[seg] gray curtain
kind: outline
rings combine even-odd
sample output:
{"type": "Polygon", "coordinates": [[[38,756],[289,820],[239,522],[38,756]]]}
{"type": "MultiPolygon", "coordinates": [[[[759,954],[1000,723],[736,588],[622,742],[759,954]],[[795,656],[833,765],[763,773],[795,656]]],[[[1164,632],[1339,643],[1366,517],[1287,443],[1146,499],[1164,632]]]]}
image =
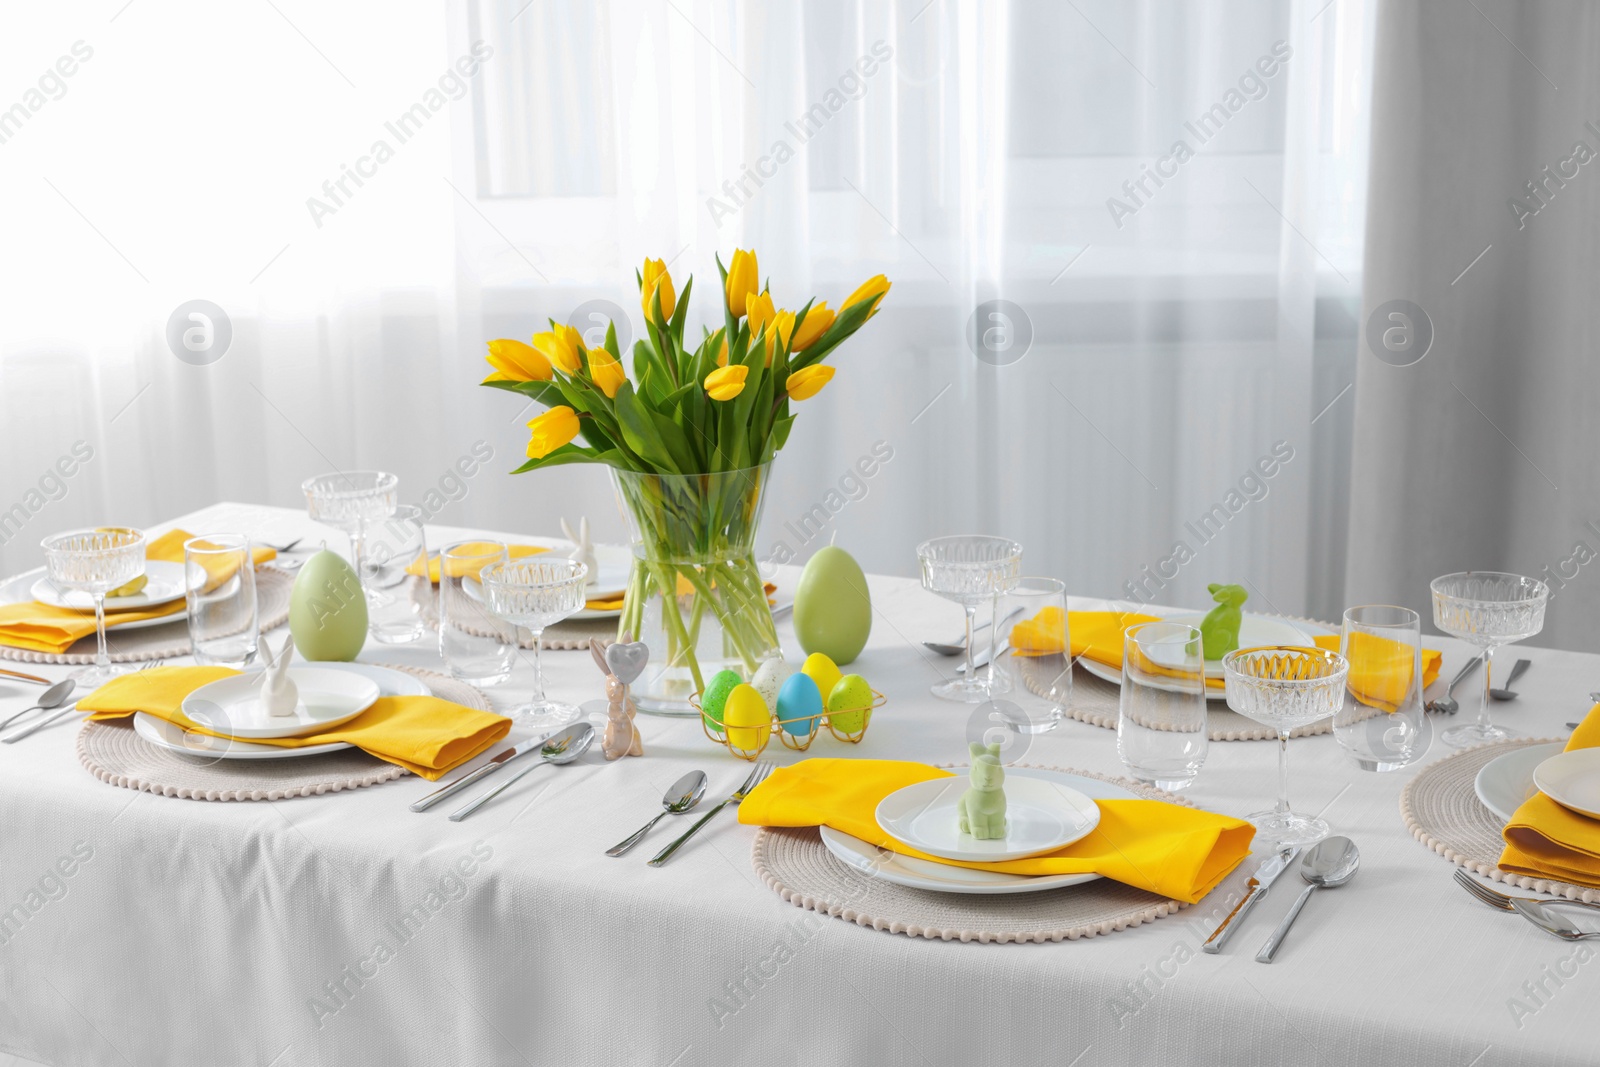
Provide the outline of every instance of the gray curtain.
{"type": "Polygon", "coordinates": [[[1591,430],[1600,402],[1600,367],[1595,343],[1600,215],[1600,8],[1583,0],[1384,0],[1376,29],[1370,183],[1346,577],[1346,603],[1395,602],[1416,608],[1430,624],[1429,579],[1463,569],[1509,570],[1545,579],[1554,593],[1538,645],[1593,651],[1600,629],[1600,440],[1591,430]],[[1431,344],[1423,354],[1421,342],[1431,323],[1431,344]]]}

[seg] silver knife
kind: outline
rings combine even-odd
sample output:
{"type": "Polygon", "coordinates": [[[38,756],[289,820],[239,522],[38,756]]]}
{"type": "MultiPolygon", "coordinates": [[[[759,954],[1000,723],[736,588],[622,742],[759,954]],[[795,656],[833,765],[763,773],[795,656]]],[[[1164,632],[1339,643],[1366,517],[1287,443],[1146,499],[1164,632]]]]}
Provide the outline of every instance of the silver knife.
{"type": "Polygon", "coordinates": [[[456,779],[411,805],[410,810],[414,812],[423,812],[438,802],[487,776],[521,755],[540,747],[550,735],[546,734],[524,741],[495,755],[483,766],[456,779]]]}
{"type": "Polygon", "coordinates": [[[1261,863],[1248,882],[1245,895],[1202,946],[1204,952],[1211,954],[1219,953],[1233,932],[1240,926],[1253,907],[1265,896],[1273,883],[1293,861],[1300,851],[1299,847],[1288,847],[1271,856],[1261,863]]]}

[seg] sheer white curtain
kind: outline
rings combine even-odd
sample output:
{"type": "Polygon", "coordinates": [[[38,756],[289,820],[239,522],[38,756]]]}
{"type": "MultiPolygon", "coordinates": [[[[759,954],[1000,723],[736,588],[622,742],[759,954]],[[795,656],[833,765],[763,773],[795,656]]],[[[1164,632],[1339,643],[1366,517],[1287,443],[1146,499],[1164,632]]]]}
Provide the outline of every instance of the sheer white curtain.
{"type": "Polygon", "coordinates": [[[669,259],[680,289],[695,274],[697,321],[714,321],[715,254],[753,246],[781,305],[840,298],[874,272],[896,283],[883,311],[838,358],[840,376],[806,408],[778,465],[763,549],[798,560],[832,537],[874,570],[908,573],[916,539],[957,529],[1007,532],[1027,544],[1030,570],[1059,575],[1079,592],[1202,604],[1206,581],[1250,581],[1263,607],[1328,614],[1339,609],[1365,184],[1371,18],[1366,3],[1284,3],[628,0],[583,4],[544,0],[420,2],[350,13],[285,2],[263,14],[108,5],[95,19],[30,12],[26,46],[5,34],[11,69],[40,69],[93,29],[96,57],[8,144],[0,189],[39,210],[24,221],[4,287],[27,328],[5,334],[0,399],[12,461],[0,473],[0,508],[21,497],[62,450],[83,438],[97,453],[0,553],[7,567],[29,562],[36,532],[81,520],[147,521],[221,497],[294,505],[299,478],[324,467],[387,466],[444,520],[553,533],[558,514],[589,513],[607,538],[622,535],[603,471],[570,467],[509,479],[525,438],[515,399],[475,387],[486,337],[528,335],[549,317],[588,326],[586,300],[609,300],[641,327],[632,272],[645,254],[669,259]],[[345,174],[478,41],[489,54],[455,94],[317,226],[305,201],[345,174]],[[162,337],[168,313],[195,296],[217,301],[234,320],[230,353],[206,368],[179,363],[162,337]],[[449,472],[480,438],[496,458],[467,479],[449,472]],[[191,50],[207,55],[202,78],[176,65],[191,50]]]}

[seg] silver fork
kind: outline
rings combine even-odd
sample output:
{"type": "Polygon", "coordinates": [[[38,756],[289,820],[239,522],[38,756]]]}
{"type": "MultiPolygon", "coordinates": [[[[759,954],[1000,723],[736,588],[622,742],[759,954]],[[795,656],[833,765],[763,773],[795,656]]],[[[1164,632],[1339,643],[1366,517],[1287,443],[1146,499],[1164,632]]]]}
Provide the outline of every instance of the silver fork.
{"type": "Polygon", "coordinates": [[[760,761],[755,766],[742,786],[729,797],[714,807],[703,816],[686,832],[664,848],[647,863],[651,866],[659,867],[668,861],[676,851],[727,805],[732,804],[737,805],[773,771],[774,765],[767,761],[760,761]]]}
{"type": "MultiPolygon", "coordinates": [[[[0,743],[11,744],[26,738],[77,710],[77,701],[73,701],[64,706],[7,736],[0,738],[0,743]]],[[[164,659],[157,659],[146,663],[139,668],[139,673],[164,665],[164,659]]]]}
{"type": "Polygon", "coordinates": [[[1600,910],[1600,904],[1581,901],[1560,899],[1546,899],[1527,897],[1512,897],[1489,888],[1470,876],[1466,871],[1458,868],[1454,873],[1454,880],[1480,901],[1498,910],[1515,911],[1517,902],[1542,906],[1555,905],[1566,905],[1587,908],[1593,910],[1600,910]]]}

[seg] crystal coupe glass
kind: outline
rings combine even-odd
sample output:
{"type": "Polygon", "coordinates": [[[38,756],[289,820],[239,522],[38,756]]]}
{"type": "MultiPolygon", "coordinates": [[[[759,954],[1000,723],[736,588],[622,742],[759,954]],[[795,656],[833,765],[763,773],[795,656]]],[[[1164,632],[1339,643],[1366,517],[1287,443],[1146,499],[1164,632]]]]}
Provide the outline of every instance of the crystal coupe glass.
{"type": "Polygon", "coordinates": [[[76,530],[50,536],[41,541],[49,582],[62,592],[76,591],[87,592],[93,599],[96,619],[97,651],[94,664],[73,674],[79,688],[96,687],[128,670],[111,664],[108,655],[105,614],[105,597],[108,592],[132,581],[145,571],[145,535],[137,529],[117,527],[76,530]]]}
{"type": "Polygon", "coordinates": [[[973,638],[977,608],[982,603],[994,603],[998,594],[1006,593],[1016,585],[1020,575],[1022,545],[1008,538],[982,535],[957,535],[937,538],[922,543],[917,550],[923,588],[962,605],[966,616],[966,668],[964,673],[933,686],[931,692],[936,697],[961,703],[982,703],[990,699],[992,690],[988,678],[980,678],[974,666],[973,638]]]}
{"type": "Polygon", "coordinates": [[[1509,573],[1486,571],[1469,571],[1445,575],[1431,581],[1434,624],[1443,632],[1482,649],[1484,664],[1481,702],[1476,722],[1459,724],[1440,734],[1446,745],[1461,747],[1513,737],[1513,732],[1490,723],[1493,654],[1498,647],[1526,639],[1541,631],[1550,590],[1542,581],[1509,573]]]}

